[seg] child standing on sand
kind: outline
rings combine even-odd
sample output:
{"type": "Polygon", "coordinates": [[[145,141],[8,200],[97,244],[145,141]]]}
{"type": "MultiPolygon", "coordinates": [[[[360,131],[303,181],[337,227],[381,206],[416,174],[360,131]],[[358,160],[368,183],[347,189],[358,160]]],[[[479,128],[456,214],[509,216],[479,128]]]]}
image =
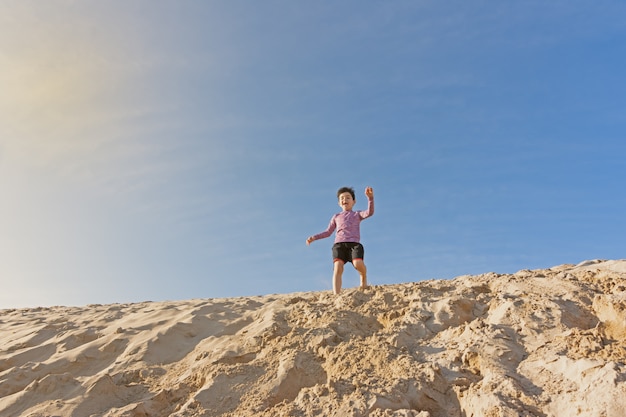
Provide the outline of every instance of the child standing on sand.
{"type": "Polygon", "coordinates": [[[316,240],[328,237],[336,230],[335,242],[332,248],[332,253],[334,265],[333,280],[333,290],[336,295],[341,291],[344,263],[351,262],[360,275],[360,289],[367,288],[367,270],[363,260],[364,256],[364,249],[360,241],[360,222],[374,214],[374,195],[372,187],[367,187],[364,192],[368,200],[368,208],[364,211],[353,211],[352,209],[356,202],[354,190],[348,187],[342,187],[337,191],[338,202],[343,211],[334,215],[331,219],[327,229],[323,232],[309,237],[306,241],[307,245],[316,240]]]}

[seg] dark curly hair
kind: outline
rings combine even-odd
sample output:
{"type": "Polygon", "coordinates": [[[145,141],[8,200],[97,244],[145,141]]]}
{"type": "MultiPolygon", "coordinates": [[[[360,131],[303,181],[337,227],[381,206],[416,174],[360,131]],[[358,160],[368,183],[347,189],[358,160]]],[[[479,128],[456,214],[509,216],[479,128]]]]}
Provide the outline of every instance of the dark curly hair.
{"type": "Polygon", "coordinates": [[[343,193],[348,192],[350,193],[354,201],[355,199],[356,201],[354,189],[350,187],[341,187],[337,192],[337,199],[343,193]]]}

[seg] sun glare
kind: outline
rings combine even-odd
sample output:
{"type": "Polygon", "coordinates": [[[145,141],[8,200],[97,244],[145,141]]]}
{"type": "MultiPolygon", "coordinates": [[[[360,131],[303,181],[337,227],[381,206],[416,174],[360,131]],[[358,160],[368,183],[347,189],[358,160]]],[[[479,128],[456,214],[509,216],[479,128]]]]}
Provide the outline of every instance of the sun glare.
{"type": "Polygon", "coordinates": [[[87,129],[103,116],[103,98],[112,90],[121,76],[119,71],[114,71],[105,58],[112,48],[110,38],[94,35],[97,21],[86,19],[65,9],[48,5],[33,6],[27,2],[0,6],[0,136],[3,142],[30,152],[54,153],[56,148],[66,148],[67,144],[89,136],[87,129]]]}

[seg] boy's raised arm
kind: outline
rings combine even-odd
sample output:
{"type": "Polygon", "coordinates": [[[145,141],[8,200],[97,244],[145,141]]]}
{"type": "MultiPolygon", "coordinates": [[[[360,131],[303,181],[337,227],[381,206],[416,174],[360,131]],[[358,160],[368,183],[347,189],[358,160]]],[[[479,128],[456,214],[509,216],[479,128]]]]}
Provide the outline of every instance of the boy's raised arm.
{"type": "Polygon", "coordinates": [[[374,214],[374,195],[373,188],[368,186],[365,190],[365,194],[368,200],[368,206],[367,210],[359,212],[362,219],[368,218],[374,214]]]}

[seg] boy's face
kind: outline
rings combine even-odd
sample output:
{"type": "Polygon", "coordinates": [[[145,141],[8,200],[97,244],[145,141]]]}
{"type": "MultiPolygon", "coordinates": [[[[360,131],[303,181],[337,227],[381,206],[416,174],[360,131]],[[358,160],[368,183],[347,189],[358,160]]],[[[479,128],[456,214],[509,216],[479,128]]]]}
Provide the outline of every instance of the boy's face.
{"type": "Polygon", "coordinates": [[[352,195],[348,192],[344,192],[339,195],[338,200],[339,206],[345,211],[351,211],[355,203],[355,201],[352,197],[352,195]]]}

